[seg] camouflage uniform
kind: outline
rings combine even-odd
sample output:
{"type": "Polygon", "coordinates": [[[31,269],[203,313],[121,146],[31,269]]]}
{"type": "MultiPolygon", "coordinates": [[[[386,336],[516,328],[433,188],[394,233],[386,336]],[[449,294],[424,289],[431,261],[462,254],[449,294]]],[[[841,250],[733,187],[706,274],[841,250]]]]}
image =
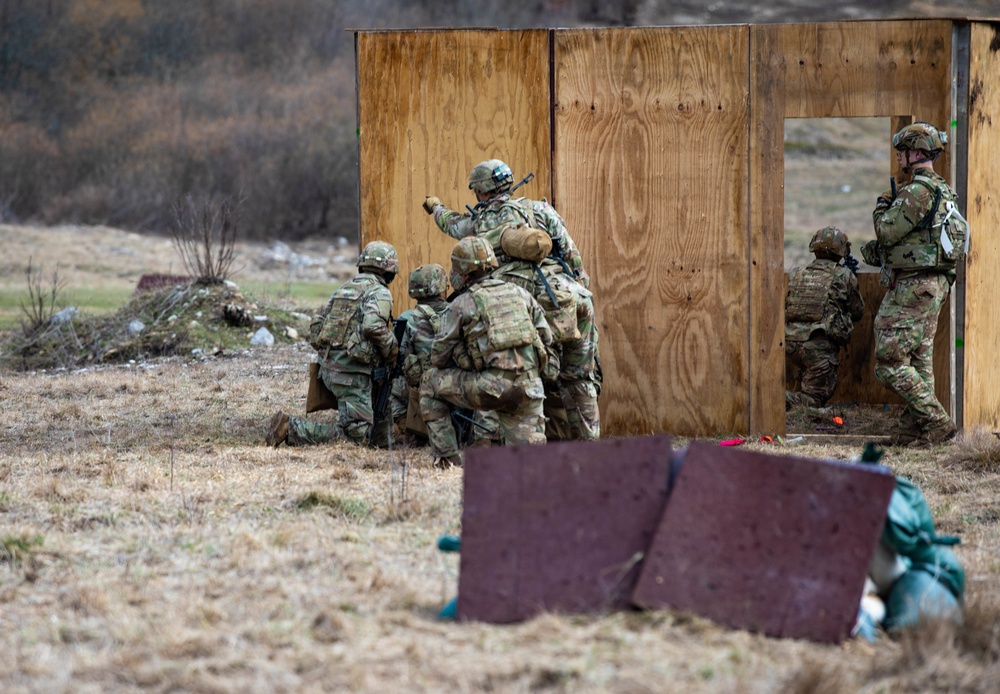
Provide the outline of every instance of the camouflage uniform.
{"type": "MultiPolygon", "coordinates": [[[[935,395],[933,364],[933,346],[940,311],[948,295],[950,284],[954,279],[954,269],[923,269],[893,270],[893,285],[883,300],[875,319],[876,345],[876,377],[888,388],[901,396],[906,404],[902,425],[904,429],[926,432],[953,426],[950,416],[935,395]]],[[[914,229],[932,208],[934,197],[933,188],[948,185],[937,173],[917,170],[910,184],[903,187],[894,202],[887,205],[884,199],[874,208],[873,217],[878,242],[883,249],[925,244],[927,235],[914,229]]]]}
{"type": "Polygon", "coordinates": [[[785,301],[785,341],[786,361],[802,369],[800,391],[786,391],[786,408],[796,405],[823,406],[837,388],[838,351],[848,341],[854,322],[863,316],[864,304],[859,292],[857,279],[849,269],[840,265],[838,261],[827,258],[817,258],[809,266],[796,268],[790,273],[788,290],[785,301]]]}
{"type": "MultiPolygon", "coordinates": [[[[551,335],[541,306],[521,288],[483,274],[452,301],[441,316],[440,327],[432,346],[429,369],[423,373],[420,388],[420,407],[435,455],[447,459],[458,455],[459,447],[450,416],[450,405],[477,410],[497,411],[501,442],[506,443],[545,443],[543,405],[544,392],[539,372],[546,365],[551,335]]],[[[493,268],[496,262],[487,244],[482,244],[484,254],[488,252],[493,268]]],[[[472,246],[462,241],[459,246],[472,246]]]]}
{"type": "MultiPolygon", "coordinates": [[[[558,377],[547,378],[545,411],[548,421],[545,433],[550,440],[580,439],[595,440],[600,437],[599,409],[597,400],[600,386],[598,339],[593,300],[589,287],[590,279],[583,266],[582,258],[557,211],[547,201],[511,197],[510,193],[500,192],[478,209],[475,215],[450,210],[438,201],[432,208],[436,224],[443,232],[456,239],[477,236],[487,239],[493,248],[500,268],[493,275],[516,284],[532,294],[545,310],[554,337],[555,353],[558,357],[558,377]],[[543,230],[552,238],[553,253],[537,267],[532,262],[509,257],[502,248],[500,238],[503,231],[520,225],[543,230]],[[546,281],[557,298],[559,305],[554,304],[545,286],[546,281]]],[[[472,179],[482,167],[497,166],[509,175],[509,168],[497,159],[479,164],[473,171],[472,179]]]]}
{"type": "MultiPolygon", "coordinates": [[[[941,205],[932,219],[928,219],[939,187],[943,198],[954,200],[955,196],[944,179],[928,167],[914,168],[910,183],[902,187],[894,200],[888,191],[879,198],[872,215],[877,239],[866,253],[866,259],[877,253],[891,273],[891,287],[881,304],[875,320],[876,346],[876,377],[888,388],[900,395],[906,403],[897,442],[942,441],[954,435],[955,427],[949,415],[935,395],[933,367],[933,345],[940,312],[955,276],[955,263],[944,259],[931,231],[944,215],[941,205]]],[[[905,143],[896,144],[903,138],[914,133],[926,138],[928,129],[932,137],[937,131],[930,125],[916,123],[901,130],[894,138],[895,149],[905,151],[905,143]]],[[[935,143],[943,147],[947,140],[941,133],[935,143]]],[[[930,146],[908,148],[930,151],[930,146]]]]}
{"type": "MultiPolygon", "coordinates": [[[[395,361],[398,348],[391,326],[392,296],[381,273],[365,272],[366,253],[373,247],[391,246],[382,242],[371,242],[359,258],[360,273],[334,291],[323,312],[314,322],[311,332],[312,342],[319,352],[320,374],[323,382],[338,399],[338,420],[336,424],[309,421],[289,416],[287,442],[290,446],[322,443],[339,438],[347,438],[358,444],[388,445],[390,421],[381,422],[378,431],[373,432],[372,373],[375,368],[395,361]]],[[[395,249],[391,252],[395,261],[395,249]]]]}

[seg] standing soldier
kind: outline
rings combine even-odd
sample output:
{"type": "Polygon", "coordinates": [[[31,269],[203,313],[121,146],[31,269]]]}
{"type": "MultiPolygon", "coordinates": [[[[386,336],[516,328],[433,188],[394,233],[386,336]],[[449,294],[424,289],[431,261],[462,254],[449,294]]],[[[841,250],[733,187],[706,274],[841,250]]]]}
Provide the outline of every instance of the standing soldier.
{"type": "Polygon", "coordinates": [[[392,298],[388,288],[398,271],[398,259],[396,249],[387,242],[373,241],[365,246],[358,259],[359,274],[334,291],[322,314],[314,320],[310,330],[311,345],[320,353],[320,378],[338,400],[338,420],[336,424],[311,422],[279,412],[271,418],[266,443],[276,447],[284,442],[291,446],[321,443],[345,437],[358,444],[387,445],[391,421],[387,418],[373,431],[372,385],[374,369],[394,364],[399,348],[391,327],[392,298]]]}
{"type": "Polygon", "coordinates": [[[483,239],[474,237],[461,240],[452,251],[451,285],[460,292],[441,315],[439,329],[431,349],[430,368],[423,373],[420,388],[420,407],[433,451],[440,464],[461,465],[461,456],[450,414],[450,405],[476,410],[497,411],[500,437],[504,444],[545,443],[543,404],[544,392],[540,374],[547,365],[551,335],[542,309],[529,293],[517,286],[488,276],[497,264],[491,245],[483,239]]]}
{"type": "Polygon", "coordinates": [[[862,249],[866,263],[883,267],[883,278],[890,288],[881,304],[875,320],[876,344],[876,377],[888,388],[900,395],[906,403],[899,430],[893,441],[897,445],[928,445],[952,439],[958,430],[935,394],[933,367],[933,345],[940,311],[955,277],[957,260],[961,259],[967,228],[954,206],[955,195],[944,179],[933,170],[933,163],[947,143],[947,136],[928,123],[916,122],[901,129],[892,138],[900,170],[912,179],[897,192],[895,186],[878,197],[873,216],[876,238],[862,249]]]}
{"type": "Polygon", "coordinates": [[[545,311],[553,335],[559,363],[559,380],[548,383],[545,410],[548,419],[547,434],[550,439],[572,439],[595,440],[601,435],[597,398],[599,391],[598,344],[593,298],[588,288],[590,279],[583,266],[582,258],[557,211],[545,200],[512,197],[514,183],[512,171],[504,161],[493,159],[476,164],[470,175],[469,187],[476,194],[477,204],[472,213],[462,213],[446,208],[437,197],[429,196],[423,206],[443,232],[457,239],[478,235],[488,240],[497,258],[499,269],[496,276],[519,285],[533,295],[545,311]],[[542,257],[512,256],[503,241],[505,233],[518,227],[543,231],[551,241],[550,251],[542,257]]]}
{"type": "Polygon", "coordinates": [[[837,386],[838,351],[847,343],[855,322],[863,316],[864,305],[854,273],[846,266],[840,265],[840,261],[850,255],[851,245],[846,234],[834,227],[824,227],[813,235],[808,248],[817,257],[809,266],[792,269],[785,301],[785,341],[786,361],[802,369],[800,391],[786,391],[786,409],[799,405],[822,407],[829,399],[837,386]]]}

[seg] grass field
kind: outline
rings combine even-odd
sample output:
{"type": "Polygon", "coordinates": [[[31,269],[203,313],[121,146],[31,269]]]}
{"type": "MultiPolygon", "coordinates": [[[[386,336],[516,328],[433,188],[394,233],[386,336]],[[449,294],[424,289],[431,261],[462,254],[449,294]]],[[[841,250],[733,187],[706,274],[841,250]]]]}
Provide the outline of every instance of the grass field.
{"type": "MultiPolygon", "coordinates": [[[[4,692],[73,691],[299,692],[303,691],[828,692],[992,691],[999,674],[998,594],[1000,587],[1000,480],[995,453],[977,461],[959,446],[889,453],[886,463],[923,486],[941,531],[963,537],[957,551],[968,572],[969,625],[965,631],[930,629],[909,639],[827,646],[749,634],[669,611],[580,616],[547,614],[518,625],[441,623],[435,614],[457,591],[457,558],[435,551],[439,534],[460,532],[462,471],[434,469],[426,449],[367,451],[343,443],[300,449],[262,446],[266,419],[278,408],[301,413],[309,348],[302,344],[238,353],[223,359],[178,360],[43,374],[5,372],[0,377],[0,687],[4,692]],[[404,462],[410,471],[405,495],[398,472],[404,462]]],[[[857,445],[806,446],[787,450],[799,455],[845,459],[857,454],[857,445]]]]}

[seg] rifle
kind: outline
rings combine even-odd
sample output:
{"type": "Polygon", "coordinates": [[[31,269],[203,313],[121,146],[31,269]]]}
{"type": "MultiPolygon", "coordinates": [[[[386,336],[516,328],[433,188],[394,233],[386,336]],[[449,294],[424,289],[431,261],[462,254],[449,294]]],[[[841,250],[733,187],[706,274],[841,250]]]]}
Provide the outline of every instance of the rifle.
{"type": "Polygon", "coordinates": [[[848,253],[848,255],[844,257],[844,266],[846,267],[856,276],[858,272],[859,268],[859,262],[852,254],[848,253]]]}
{"type": "MultiPolygon", "coordinates": [[[[466,207],[471,214],[471,219],[475,221],[479,211],[487,206],[491,202],[488,199],[487,201],[479,202],[473,208],[466,204],[466,207]]],[[[516,190],[532,180],[534,176],[533,172],[530,172],[526,177],[506,191],[505,192],[508,196],[516,190]]]]}
{"type": "Polygon", "coordinates": [[[455,428],[457,441],[460,447],[465,448],[471,445],[475,439],[474,435],[475,427],[478,427],[491,436],[496,435],[495,431],[474,420],[474,411],[470,409],[453,406],[450,409],[450,415],[453,426],[455,428]]]}
{"type": "Polygon", "coordinates": [[[405,356],[402,344],[407,324],[407,319],[395,319],[393,331],[398,347],[397,358],[394,364],[375,368],[372,373],[373,387],[372,403],[373,407],[373,423],[368,435],[368,442],[371,443],[371,439],[379,425],[386,419],[389,404],[393,381],[402,374],[403,363],[405,356]]]}

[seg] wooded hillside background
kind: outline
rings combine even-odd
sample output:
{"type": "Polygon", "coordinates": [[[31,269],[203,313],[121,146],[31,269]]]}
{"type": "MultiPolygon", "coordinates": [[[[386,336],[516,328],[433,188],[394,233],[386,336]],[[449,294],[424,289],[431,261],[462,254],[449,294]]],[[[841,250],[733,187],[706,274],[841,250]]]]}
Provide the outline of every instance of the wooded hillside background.
{"type": "MultiPolygon", "coordinates": [[[[554,27],[766,21],[803,21],[948,12],[946,8],[915,0],[837,5],[815,0],[774,0],[765,5],[754,3],[649,0],[603,3],[590,0],[544,0],[502,4],[455,0],[16,0],[0,0],[0,222],[105,224],[135,230],[168,230],[171,204],[184,194],[245,194],[242,230],[247,238],[293,240],[324,233],[356,238],[358,226],[357,128],[353,29],[449,26],[554,27]]],[[[975,10],[989,5],[984,0],[951,1],[948,6],[975,10]]]]}

